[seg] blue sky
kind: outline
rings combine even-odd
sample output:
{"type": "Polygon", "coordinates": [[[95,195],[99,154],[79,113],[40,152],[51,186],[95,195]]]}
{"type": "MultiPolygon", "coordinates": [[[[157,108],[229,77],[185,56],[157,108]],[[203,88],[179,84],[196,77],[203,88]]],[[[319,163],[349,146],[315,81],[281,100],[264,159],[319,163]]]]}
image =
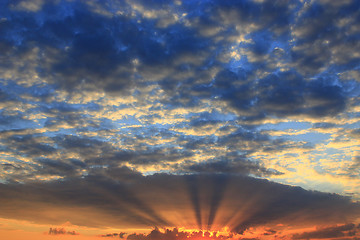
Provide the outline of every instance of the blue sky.
{"type": "MultiPolygon", "coordinates": [[[[40,207],[41,198],[55,186],[63,184],[71,192],[80,186],[91,189],[80,193],[79,199],[88,199],[93,185],[102,184],[108,189],[107,200],[111,202],[110,186],[123,185],[143,193],[156,205],[144,188],[156,189],[166,196],[166,189],[159,190],[160,182],[181,179],[208,179],[214,192],[207,217],[200,214],[199,199],[190,193],[196,188],[189,187],[189,198],[192,202],[192,217],[198,228],[203,217],[209,228],[220,228],[226,225],[216,213],[229,196],[220,189],[237,188],[236,184],[225,184],[238,178],[247,183],[253,182],[257,188],[250,195],[263,196],[273,186],[280,191],[289,191],[289,205],[295,196],[321,201],[316,194],[323,194],[330,204],[352,204],[360,199],[360,105],[360,6],[358,1],[303,0],[203,1],[110,1],[45,0],[5,1],[0,4],[0,189],[6,196],[6,202],[20,197],[10,189],[34,188],[32,196],[40,207]]],[[[235,232],[241,233],[252,227],[270,223],[279,224],[293,209],[272,219],[263,208],[247,219],[233,219],[230,227],[235,232]]],[[[182,224],[166,221],[139,201],[134,206],[140,214],[125,211],[124,219],[132,214],[134,227],[155,225],[178,226],[182,224]],[[143,220],[140,215],[147,215],[149,219],[143,220]]],[[[104,227],[107,223],[79,221],[72,215],[54,221],[44,216],[36,219],[29,214],[7,212],[11,205],[4,204],[2,218],[54,223],[78,221],[77,225],[104,227]]],[[[355,210],[349,210],[349,219],[345,223],[358,221],[355,210]]],[[[340,223],[343,219],[336,210],[330,221],[340,223]]],[[[56,192],[52,195],[69,199],[71,194],[56,192]]],[[[98,202],[82,200],[91,208],[96,208],[98,202]]],[[[76,204],[65,201],[63,208],[75,207],[76,204]]],[[[274,202],[263,204],[269,206],[285,200],[280,197],[274,202]]],[[[123,190],[124,195],[131,195],[129,190],[123,190]]],[[[109,210],[101,209],[99,216],[109,210]]]]}

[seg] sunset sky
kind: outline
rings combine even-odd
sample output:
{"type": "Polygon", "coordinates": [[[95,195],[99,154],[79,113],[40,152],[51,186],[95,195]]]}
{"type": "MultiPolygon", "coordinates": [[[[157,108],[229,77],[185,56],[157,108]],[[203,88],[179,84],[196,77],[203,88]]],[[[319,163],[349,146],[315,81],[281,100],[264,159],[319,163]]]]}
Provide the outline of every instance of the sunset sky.
{"type": "Polygon", "coordinates": [[[240,240],[281,239],[288,240],[309,239],[360,240],[360,1],[352,0],[133,0],[0,0],[0,240],[90,239],[159,240],[240,240]]]}

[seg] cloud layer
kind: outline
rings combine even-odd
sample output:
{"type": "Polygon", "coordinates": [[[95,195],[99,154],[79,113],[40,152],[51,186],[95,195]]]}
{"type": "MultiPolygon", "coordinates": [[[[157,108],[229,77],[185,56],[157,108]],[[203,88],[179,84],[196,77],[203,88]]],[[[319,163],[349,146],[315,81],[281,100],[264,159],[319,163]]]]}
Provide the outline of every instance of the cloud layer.
{"type": "Polygon", "coordinates": [[[190,228],[196,226],[200,229],[219,230],[226,226],[236,233],[242,233],[249,228],[266,225],[273,226],[280,224],[299,226],[312,226],[312,224],[322,224],[325,218],[327,224],[335,224],[344,221],[348,222],[355,221],[360,212],[360,204],[352,202],[350,198],[338,195],[318,192],[308,191],[298,187],[292,187],[254,178],[213,174],[191,175],[180,175],[158,174],[146,177],[123,168],[117,170],[113,169],[97,175],[90,175],[84,178],[74,178],[59,182],[36,182],[24,184],[0,184],[1,197],[1,217],[6,218],[24,219],[41,223],[60,224],[69,221],[75,225],[91,227],[149,227],[153,226],[166,227],[173,227],[180,226],[190,228]],[[113,173],[120,176],[126,173],[127,177],[121,180],[115,179],[113,173]]]}
{"type": "Polygon", "coordinates": [[[20,0],[0,2],[0,167],[1,217],[57,224],[68,221],[79,225],[100,227],[133,226],[196,227],[200,229],[218,229],[228,226],[232,232],[243,233],[254,227],[290,223],[298,225],[321,224],[346,224],[293,235],[297,239],[321,237],[329,232],[337,237],[350,237],[351,229],[343,231],[341,227],[357,221],[360,180],[359,176],[360,78],[360,6],[358,1],[301,0],[183,1],[114,1],[20,0]]]}

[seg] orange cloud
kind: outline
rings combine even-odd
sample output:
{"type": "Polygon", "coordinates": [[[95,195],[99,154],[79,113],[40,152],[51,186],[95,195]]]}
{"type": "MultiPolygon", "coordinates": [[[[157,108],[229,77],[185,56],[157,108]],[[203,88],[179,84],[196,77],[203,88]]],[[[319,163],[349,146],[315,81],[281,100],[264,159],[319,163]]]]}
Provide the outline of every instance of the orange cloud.
{"type": "Polygon", "coordinates": [[[353,237],[359,233],[360,229],[360,225],[359,224],[356,228],[356,225],[352,223],[348,224],[323,228],[320,228],[314,231],[306,232],[295,234],[293,236],[294,239],[321,239],[336,238],[340,238],[353,237]]]}
{"type": "Polygon", "coordinates": [[[181,231],[176,228],[172,229],[167,229],[163,232],[161,231],[157,228],[153,229],[149,234],[130,234],[127,238],[127,240],[161,240],[159,239],[166,240],[186,240],[184,239],[191,240],[224,240],[233,238],[234,234],[232,233],[228,233],[224,235],[216,231],[215,232],[205,231],[181,231]]]}

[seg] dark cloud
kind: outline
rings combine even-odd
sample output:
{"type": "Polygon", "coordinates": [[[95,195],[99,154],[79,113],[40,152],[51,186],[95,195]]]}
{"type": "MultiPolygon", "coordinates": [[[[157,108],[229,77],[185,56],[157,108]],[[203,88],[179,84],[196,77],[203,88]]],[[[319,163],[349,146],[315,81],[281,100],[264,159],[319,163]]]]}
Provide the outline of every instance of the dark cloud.
{"type": "Polygon", "coordinates": [[[355,129],[351,131],[350,136],[356,138],[360,138],[360,129],[355,129]]]}
{"type": "Polygon", "coordinates": [[[328,123],[323,122],[325,123],[318,122],[320,123],[314,123],[313,126],[315,128],[322,128],[324,129],[336,127],[336,124],[328,123]]]}
{"type": "Polygon", "coordinates": [[[258,57],[262,57],[267,54],[268,54],[271,49],[271,42],[273,41],[271,32],[264,31],[261,31],[257,32],[251,33],[251,38],[253,39],[253,43],[246,46],[248,49],[250,51],[255,55],[258,57]]]}
{"type": "MultiPolygon", "coordinates": [[[[69,90],[82,85],[93,90],[99,87],[110,91],[115,90],[124,91],[131,86],[131,81],[132,75],[131,71],[116,72],[118,66],[121,65],[126,68],[131,68],[130,59],[131,55],[118,49],[116,45],[115,39],[125,39],[120,35],[117,37],[112,35],[111,29],[116,27],[104,17],[93,15],[89,12],[85,11],[76,11],[73,16],[69,17],[66,22],[57,23],[64,25],[60,28],[68,29],[63,26],[73,26],[79,28],[79,33],[75,33],[75,29],[70,30],[72,36],[68,51],[62,51],[57,61],[50,69],[59,75],[59,80],[55,81],[64,88],[69,90]],[[89,35],[91,32],[98,33],[89,35]]],[[[125,25],[125,29],[131,29],[136,33],[137,26],[129,27],[125,25]]],[[[131,32],[125,33],[125,36],[133,34],[131,32]]],[[[124,48],[127,48],[126,43],[124,43],[124,48]]],[[[48,30],[53,31],[53,29],[48,30]]]]}
{"type": "Polygon", "coordinates": [[[295,1],[286,1],[265,1],[261,3],[257,3],[252,1],[230,2],[214,1],[217,7],[214,9],[222,20],[229,24],[239,24],[254,23],[258,24],[260,28],[266,29],[270,29],[275,32],[280,32],[288,27],[292,16],[291,7],[294,6],[295,1]]]}
{"type": "Polygon", "coordinates": [[[68,231],[64,228],[50,228],[48,234],[51,235],[78,235],[80,234],[74,231],[68,231]]]}
{"type": "Polygon", "coordinates": [[[108,234],[100,235],[100,237],[113,237],[124,238],[124,236],[128,233],[122,232],[118,233],[112,233],[108,234]]]}
{"type": "Polygon", "coordinates": [[[16,122],[19,123],[27,122],[26,121],[22,121],[24,116],[20,113],[12,114],[7,114],[3,112],[0,112],[0,126],[4,127],[5,125],[6,129],[12,128],[17,126],[13,124],[16,122]]]}
{"type": "Polygon", "coordinates": [[[15,100],[13,95],[8,94],[8,93],[1,89],[0,90],[0,102],[7,102],[15,100]]]}
{"type": "Polygon", "coordinates": [[[2,165],[1,163],[1,169],[2,167],[3,171],[7,171],[15,169],[17,169],[17,167],[12,164],[7,163],[3,163],[2,165]]]}
{"type": "Polygon", "coordinates": [[[241,233],[249,228],[267,224],[303,225],[306,221],[309,225],[322,223],[325,218],[329,224],[347,221],[353,221],[359,214],[359,206],[348,198],[333,194],[309,191],[300,188],[283,185],[263,180],[247,177],[208,174],[179,176],[164,174],[157,174],[150,176],[143,176],[126,168],[121,168],[117,173],[118,178],[112,178],[111,173],[114,169],[104,169],[103,173],[95,171],[88,175],[81,178],[69,178],[62,181],[0,184],[1,199],[0,210],[2,218],[26,219],[40,223],[61,224],[68,221],[75,225],[99,227],[104,226],[110,227],[181,226],[192,228],[200,220],[204,228],[211,228],[216,230],[228,225],[235,232],[241,233]],[[174,218],[167,213],[181,209],[174,218]],[[52,211],[53,215],[48,215],[47,211],[52,211]]]}
{"type": "Polygon", "coordinates": [[[359,62],[359,58],[351,54],[346,54],[352,51],[356,51],[360,48],[355,39],[359,37],[358,32],[349,31],[350,28],[354,28],[359,25],[356,19],[360,18],[357,10],[359,7],[357,1],[350,1],[338,5],[326,3],[314,2],[308,5],[304,6],[304,11],[296,21],[293,31],[296,38],[296,42],[292,52],[293,61],[304,74],[315,74],[320,72],[330,65],[334,64],[338,64],[345,68],[350,67],[359,62]],[[341,25],[345,15],[351,21],[347,24],[341,25]]]}
{"type": "Polygon", "coordinates": [[[187,55],[194,56],[207,49],[209,40],[202,38],[190,29],[177,24],[172,26],[167,29],[157,28],[153,21],[144,19],[133,19],[130,12],[120,15],[109,17],[94,13],[87,5],[77,1],[72,3],[47,4],[42,10],[41,14],[43,18],[38,22],[35,13],[12,14],[10,20],[4,22],[3,35],[11,39],[12,44],[19,44],[23,47],[29,49],[38,47],[42,49],[42,53],[38,60],[43,64],[37,67],[36,72],[49,81],[68,91],[74,91],[78,89],[85,89],[93,91],[101,89],[109,93],[115,92],[128,93],[138,84],[142,84],[143,80],[162,80],[171,73],[178,70],[182,62],[176,63],[177,59],[187,55]],[[12,33],[14,28],[18,28],[21,33],[21,41],[12,33]],[[156,77],[161,69],[159,77],[156,77]]]}
{"type": "Polygon", "coordinates": [[[40,137],[35,135],[35,136],[30,134],[26,135],[18,134],[20,135],[14,135],[10,137],[6,140],[6,144],[8,147],[8,151],[16,152],[20,154],[24,154],[28,156],[41,156],[44,154],[49,154],[54,153],[56,149],[52,146],[50,145],[52,144],[43,143],[43,139],[40,137]]]}
{"type": "MultiPolygon", "coordinates": [[[[264,177],[283,174],[277,170],[269,169],[260,162],[251,160],[251,154],[261,151],[268,152],[275,152],[293,148],[309,149],[309,145],[302,143],[290,142],[285,139],[272,140],[269,136],[262,132],[252,131],[240,128],[236,131],[220,137],[185,136],[177,134],[169,130],[164,129],[159,132],[154,129],[145,129],[141,134],[135,131],[133,136],[120,135],[122,139],[122,147],[102,137],[89,137],[85,135],[73,135],[58,134],[51,136],[40,133],[32,133],[32,129],[25,129],[17,131],[4,131],[2,139],[3,150],[9,153],[28,157],[32,162],[23,163],[22,168],[26,164],[29,171],[19,179],[19,175],[7,174],[7,178],[16,181],[21,181],[34,174],[38,176],[52,176],[72,177],[95,171],[99,171],[103,168],[114,168],[116,173],[118,167],[127,164],[137,167],[163,167],[179,173],[216,173],[249,175],[264,177]],[[146,139],[159,136],[163,139],[173,138],[177,141],[171,144],[154,146],[146,143],[146,139]],[[194,162],[191,158],[195,155],[195,151],[202,151],[206,160],[194,162]],[[228,148],[228,153],[215,153],[212,148],[228,148]]],[[[206,122],[221,116],[216,113],[207,114],[201,113],[196,119],[206,122]]],[[[79,129],[80,133],[95,129],[101,129],[100,125],[91,128],[79,129]]],[[[80,118],[77,114],[73,114],[76,119],[80,118]]]]}
{"type": "Polygon", "coordinates": [[[357,232],[353,231],[355,230],[355,224],[352,223],[339,226],[330,227],[319,229],[315,231],[310,232],[306,232],[299,234],[295,234],[292,239],[322,239],[327,238],[325,239],[332,238],[338,238],[348,236],[352,236],[357,232]]]}
{"type": "Polygon", "coordinates": [[[262,235],[266,235],[264,236],[269,235],[273,235],[277,233],[277,231],[272,229],[267,229],[265,233],[262,235]]]}
{"type": "Polygon", "coordinates": [[[252,161],[243,159],[236,159],[237,155],[233,156],[231,155],[222,160],[210,160],[198,163],[188,163],[181,167],[181,171],[193,173],[215,173],[238,174],[244,174],[246,175],[251,174],[257,176],[282,175],[282,173],[274,170],[268,169],[262,166],[257,162],[252,161]]]}
{"type": "Polygon", "coordinates": [[[225,100],[232,107],[241,114],[242,112],[249,115],[242,118],[249,121],[258,120],[273,116],[283,117],[286,116],[306,115],[314,117],[331,116],[335,115],[345,110],[347,98],[341,87],[332,83],[331,79],[317,79],[310,81],[305,80],[302,76],[295,72],[290,71],[276,74],[270,74],[266,77],[258,81],[244,82],[239,81],[240,77],[237,77],[234,72],[225,76],[230,79],[223,81],[224,74],[220,75],[220,90],[219,88],[213,89],[217,94],[221,94],[221,99],[225,100]],[[223,91],[221,86],[225,86],[223,91]]]}
{"type": "MultiPolygon", "coordinates": [[[[33,132],[29,129],[19,131],[5,131],[2,138],[3,150],[10,153],[28,157],[32,162],[26,163],[32,170],[22,177],[31,177],[31,174],[48,176],[49,175],[71,177],[90,171],[100,171],[99,167],[115,168],[126,163],[136,166],[153,166],[158,165],[183,173],[215,173],[238,174],[261,176],[268,176],[282,174],[276,170],[268,169],[260,163],[249,160],[247,155],[262,149],[266,151],[275,151],[289,146],[286,141],[271,141],[266,135],[247,131],[242,131],[219,138],[187,137],[178,136],[179,141],[178,145],[159,146],[155,147],[144,143],[139,144],[138,140],[145,140],[147,136],[136,136],[125,141],[128,137],[124,136],[124,148],[120,148],[100,137],[90,137],[78,135],[58,135],[50,137],[45,134],[27,134],[33,132]],[[194,162],[190,160],[195,150],[208,151],[210,147],[225,147],[233,150],[221,156],[201,162],[194,162]],[[248,149],[242,152],[243,147],[248,149]]],[[[162,137],[168,133],[170,137],[177,136],[168,131],[163,130],[162,137]]],[[[149,137],[159,136],[157,132],[150,132],[149,137]]],[[[13,180],[20,180],[18,175],[14,175],[13,180]]],[[[291,147],[303,147],[300,145],[295,145],[291,147]]],[[[11,174],[7,177],[11,178],[11,174]]]]}
{"type": "Polygon", "coordinates": [[[204,112],[191,118],[190,125],[196,128],[196,127],[200,127],[210,125],[215,125],[219,123],[223,123],[223,119],[222,121],[221,116],[222,118],[221,114],[215,111],[211,111],[213,112],[204,112]]]}
{"type": "MultiPolygon", "coordinates": [[[[247,160],[248,157],[253,153],[262,151],[267,152],[274,152],[281,151],[287,149],[293,149],[300,148],[306,150],[308,150],[312,148],[311,144],[302,142],[292,142],[284,138],[271,139],[271,136],[270,136],[264,132],[255,130],[250,126],[249,129],[239,128],[231,133],[218,138],[217,145],[222,146],[226,146],[230,151],[223,157],[229,160],[234,162],[234,166],[237,165],[241,165],[243,160],[247,160]]],[[[248,162],[247,164],[251,169],[251,164],[253,169],[255,170],[256,163],[252,163],[248,162]]],[[[263,172],[265,175],[267,173],[263,172]]]]}
{"type": "Polygon", "coordinates": [[[70,177],[81,173],[79,172],[87,166],[83,162],[76,159],[56,160],[44,158],[41,158],[36,161],[41,165],[38,169],[39,173],[37,174],[42,175],[46,175],[63,176],[70,177]]]}
{"type": "MultiPolygon", "coordinates": [[[[335,48],[339,48],[339,41],[345,33],[339,29],[333,34],[337,19],[332,16],[342,16],[341,12],[355,14],[349,6],[343,5],[340,9],[315,3],[304,9],[302,15],[294,22],[296,1],[267,1],[260,3],[249,1],[223,3],[218,1],[200,4],[207,14],[197,15],[195,3],[185,3],[181,8],[190,12],[188,18],[195,21],[193,25],[173,24],[165,28],[158,27],[151,18],[132,17],[129,11],[131,6],[124,7],[126,13],[110,17],[94,13],[89,6],[78,2],[53,4],[46,4],[41,11],[43,18],[38,21],[35,13],[12,14],[10,19],[4,22],[3,35],[11,39],[13,46],[19,41],[12,32],[15,26],[21,33],[20,47],[41,47],[43,52],[39,58],[44,64],[36,70],[40,75],[64,89],[71,91],[82,89],[94,91],[103,90],[109,93],[117,92],[130,94],[137,86],[144,86],[150,82],[157,82],[170,97],[168,104],[174,106],[194,106],[203,98],[218,96],[236,110],[243,120],[254,121],[273,116],[281,117],[305,114],[316,117],[335,115],[345,110],[347,98],[342,89],[330,80],[317,79],[310,81],[304,78],[303,67],[320,69],[325,65],[335,48]],[[223,20],[220,34],[229,38],[235,34],[234,29],[237,23],[256,26],[253,32],[250,28],[248,36],[252,43],[239,46],[256,55],[265,59],[272,50],[271,43],[278,39],[280,43],[290,41],[290,26],[294,25],[295,36],[299,38],[292,50],[292,61],[300,67],[292,72],[272,74],[258,81],[249,81],[256,77],[254,71],[260,67],[267,69],[266,65],[251,64],[251,68],[242,73],[235,74],[208,53],[212,51],[225,52],[230,42],[216,40],[215,36],[203,36],[198,32],[205,24],[217,29],[219,20],[223,20]],[[314,40],[329,41],[335,46],[329,49],[322,43],[317,47],[309,46],[304,50],[299,47],[314,40]],[[211,88],[212,77],[207,71],[214,68],[221,68],[211,88]],[[53,13],[57,16],[51,19],[49,13],[53,13]],[[302,31],[304,25],[307,31],[302,31]],[[188,59],[195,59],[194,63],[188,59]]],[[[160,4],[176,12],[177,8],[167,1],[160,4]]],[[[144,7],[149,7],[149,3],[137,2],[144,7]]],[[[152,9],[158,9],[158,4],[150,4],[152,9]]]]}

